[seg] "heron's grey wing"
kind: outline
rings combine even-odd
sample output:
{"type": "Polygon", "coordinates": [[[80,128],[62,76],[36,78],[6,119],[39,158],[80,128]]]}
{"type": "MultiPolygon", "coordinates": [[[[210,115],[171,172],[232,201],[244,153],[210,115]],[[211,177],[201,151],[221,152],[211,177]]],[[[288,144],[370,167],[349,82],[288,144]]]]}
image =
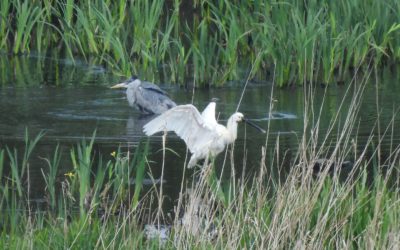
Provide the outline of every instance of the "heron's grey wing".
{"type": "Polygon", "coordinates": [[[140,108],[149,113],[160,114],[161,114],[170,109],[176,106],[176,103],[172,101],[169,97],[151,88],[149,89],[141,87],[139,87],[136,93],[136,103],[139,107],[140,108]]]}
{"type": "Polygon", "coordinates": [[[146,81],[141,81],[141,87],[143,87],[145,89],[151,90],[167,96],[168,96],[168,93],[160,88],[159,86],[153,83],[146,81]]]}
{"type": "Polygon", "coordinates": [[[200,149],[205,145],[213,141],[218,134],[215,130],[211,129],[196,108],[192,104],[184,105],[177,106],[165,112],[148,123],[144,127],[145,134],[149,136],[161,131],[174,131],[178,136],[184,140],[187,146],[192,153],[200,149]]]}

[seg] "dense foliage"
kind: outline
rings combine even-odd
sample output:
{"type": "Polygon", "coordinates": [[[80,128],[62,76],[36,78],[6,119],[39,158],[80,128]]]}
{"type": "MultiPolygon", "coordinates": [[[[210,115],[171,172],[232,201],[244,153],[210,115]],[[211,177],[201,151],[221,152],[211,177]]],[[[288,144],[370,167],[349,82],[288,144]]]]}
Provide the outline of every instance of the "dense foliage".
{"type": "Polygon", "coordinates": [[[197,86],[211,85],[218,86],[229,80],[243,80],[249,76],[262,79],[274,74],[277,85],[300,84],[312,81],[326,83],[345,81],[348,70],[370,64],[379,65],[400,61],[400,2],[395,0],[381,1],[354,0],[350,1],[260,1],[221,1],[217,2],[204,0],[180,1],[148,1],[144,0],[130,1],[75,1],[71,0],[39,1],[2,0],[0,16],[0,49],[14,54],[35,52],[44,53],[56,50],[71,58],[80,57],[106,65],[121,75],[138,74],[147,79],[184,84],[190,81],[197,86]]]}

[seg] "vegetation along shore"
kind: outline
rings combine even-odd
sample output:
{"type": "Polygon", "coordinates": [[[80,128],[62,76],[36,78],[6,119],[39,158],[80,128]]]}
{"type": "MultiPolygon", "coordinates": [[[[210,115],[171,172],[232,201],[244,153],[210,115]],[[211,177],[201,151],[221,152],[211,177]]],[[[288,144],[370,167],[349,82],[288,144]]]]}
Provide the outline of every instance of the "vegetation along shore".
{"type": "Polygon", "coordinates": [[[69,58],[79,58],[111,68],[115,73],[127,76],[136,73],[149,80],[161,81],[183,85],[189,81],[196,86],[221,86],[228,80],[242,80],[247,78],[264,79],[274,75],[278,86],[316,82],[326,84],[343,82],[351,69],[367,65],[371,60],[376,67],[400,62],[400,2],[395,0],[381,1],[299,1],[216,1],[199,0],[185,1],[175,0],[150,2],[145,0],[129,1],[75,1],[71,0],[39,1],[2,0],[0,17],[0,50],[13,54],[23,54],[33,52],[46,53],[54,49],[69,58]]]}

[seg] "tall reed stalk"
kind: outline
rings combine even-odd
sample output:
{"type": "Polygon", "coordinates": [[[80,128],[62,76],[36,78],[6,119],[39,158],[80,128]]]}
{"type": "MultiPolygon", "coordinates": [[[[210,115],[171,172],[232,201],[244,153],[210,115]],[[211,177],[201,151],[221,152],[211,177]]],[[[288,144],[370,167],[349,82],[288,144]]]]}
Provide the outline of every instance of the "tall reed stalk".
{"type": "Polygon", "coordinates": [[[79,185],[79,204],[80,212],[81,216],[85,217],[88,205],[90,202],[90,197],[92,196],[91,187],[90,182],[91,184],[91,174],[93,162],[93,157],[92,152],[95,135],[95,131],[88,145],[85,140],[77,145],[76,149],[72,149],[70,154],[74,170],[76,172],[77,178],[76,185],[79,185]]]}
{"type": "Polygon", "coordinates": [[[49,194],[49,196],[50,202],[49,202],[52,209],[55,209],[56,203],[57,202],[56,197],[56,181],[61,158],[61,153],[59,149],[59,145],[57,145],[55,149],[55,150],[52,161],[47,160],[49,159],[44,159],[46,162],[48,166],[48,172],[46,175],[43,170],[44,169],[41,169],[44,180],[46,184],[46,188],[49,194]]]}
{"type": "Polygon", "coordinates": [[[18,159],[18,151],[14,148],[13,150],[6,147],[8,157],[10,161],[10,167],[12,175],[11,180],[11,186],[17,188],[19,198],[22,198],[23,192],[22,184],[25,177],[27,166],[28,166],[30,157],[36,145],[40,139],[45,134],[40,133],[32,140],[29,139],[29,134],[26,128],[25,135],[25,145],[24,152],[21,163],[18,159]]]}
{"type": "Polygon", "coordinates": [[[0,151],[0,179],[1,181],[3,176],[4,162],[4,151],[2,148],[0,151]]]}

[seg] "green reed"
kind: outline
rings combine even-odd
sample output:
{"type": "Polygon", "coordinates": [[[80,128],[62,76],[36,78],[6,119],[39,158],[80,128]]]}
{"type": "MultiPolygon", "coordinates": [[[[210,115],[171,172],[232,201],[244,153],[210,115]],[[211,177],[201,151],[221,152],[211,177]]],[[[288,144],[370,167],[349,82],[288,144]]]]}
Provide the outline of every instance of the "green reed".
{"type": "MultiPolygon", "coordinates": [[[[74,167],[71,173],[65,176],[58,174],[58,168],[61,152],[57,146],[52,160],[45,160],[49,167],[48,171],[43,171],[43,177],[46,183],[46,193],[50,194],[49,204],[53,209],[48,211],[30,210],[30,201],[26,197],[29,188],[22,188],[23,197],[19,197],[18,190],[13,187],[13,182],[18,180],[12,172],[6,179],[1,179],[0,186],[2,193],[0,197],[0,208],[4,216],[0,217],[0,248],[23,248],[50,246],[55,247],[93,247],[99,244],[117,245],[126,240],[123,236],[124,232],[139,232],[127,242],[132,246],[143,246],[144,238],[135,222],[135,215],[130,212],[128,216],[119,203],[120,202],[113,199],[119,194],[110,192],[109,186],[120,185],[120,177],[124,179],[124,188],[129,186],[130,178],[134,171],[135,180],[134,196],[129,196],[127,191],[121,199],[129,201],[130,197],[134,210],[138,204],[146,165],[145,155],[148,150],[148,143],[138,148],[131,160],[120,164],[121,155],[115,155],[115,160],[104,163],[100,157],[97,161],[98,167],[95,176],[93,172],[93,149],[94,137],[89,143],[83,142],[71,150],[71,157],[74,167]],[[105,220],[93,213],[99,208],[103,211],[105,220]],[[79,211],[76,217],[75,197],[79,197],[79,211]],[[55,188],[58,181],[62,181],[62,191],[55,188]],[[23,235],[26,240],[19,241],[17,235],[23,235]],[[55,210],[52,204],[54,199],[58,200],[57,204],[55,210]],[[114,213],[120,213],[122,216],[113,216],[114,213]],[[102,242],[99,241],[98,235],[102,235],[102,242]],[[128,168],[136,170],[127,172],[128,168]],[[83,205],[81,199],[82,195],[84,197],[83,205]],[[127,224],[127,217],[131,222],[127,224]],[[114,161],[117,166],[112,166],[114,161]],[[115,167],[121,169],[116,171],[115,167]],[[120,170],[124,172],[116,173],[120,170]],[[112,174],[107,174],[110,170],[112,174]],[[53,192],[58,193],[53,196],[53,192]]],[[[4,151],[0,150],[0,167],[2,167],[4,151]]],[[[11,156],[5,161],[14,164],[11,156]]],[[[153,242],[148,245],[158,244],[153,242]]],[[[28,139],[27,144],[31,145],[28,139]]]]}
{"type": "Polygon", "coordinates": [[[31,39],[31,35],[34,27],[42,17],[44,10],[32,3],[24,1],[21,4],[21,1],[17,0],[14,6],[16,9],[16,18],[17,23],[16,28],[14,32],[14,41],[13,52],[16,53],[20,52],[24,52],[29,49],[28,44],[31,39]]]}
{"type": "Polygon", "coordinates": [[[85,139],[82,143],[77,145],[76,149],[72,149],[70,154],[74,170],[77,176],[74,184],[79,186],[79,200],[80,214],[85,217],[87,208],[91,204],[88,204],[90,201],[89,197],[92,195],[90,181],[91,183],[91,174],[93,162],[93,157],[92,152],[95,134],[94,133],[88,145],[85,139]]]}
{"type": "Polygon", "coordinates": [[[134,165],[139,155],[135,154],[132,160],[129,152],[124,156],[119,150],[115,155],[115,161],[110,167],[108,173],[108,177],[112,182],[112,192],[115,196],[114,201],[115,199],[115,204],[119,205],[119,204],[124,202],[125,198],[130,192],[129,183],[130,183],[130,179],[133,173],[134,165]]]}
{"type": "Polygon", "coordinates": [[[2,148],[0,151],[0,180],[2,179],[4,166],[4,151],[2,148]]]}
{"type": "Polygon", "coordinates": [[[341,1],[305,2],[296,0],[289,2],[274,1],[270,2],[262,1],[221,1],[217,3],[207,0],[193,1],[192,5],[178,0],[168,3],[164,1],[149,2],[140,0],[132,2],[118,1],[94,1],[88,2],[60,1],[26,2],[18,0],[3,0],[0,23],[0,48],[15,53],[29,53],[32,49],[43,53],[51,48],[72,58],[82,58],[107,65],[119,75],[139,74],[145,79],[158,81],[162,80],[183,85],[190,79],[197,87],[206,86],[219,86],[228,80],[241,80],[247,77],[248,65],[258,60],[258,66],[254,67],[254,77],[264,78],[266,72],[276,71],[276,80],[278,85],[303,84],[304,78],[309,82],[322,82],[328,84],[337,80],[342,81],[350,69],[367,64],[371,58],[376,66],[399,61],[400,55],[399,20],[400,4],[394,0],[369,3],[360,0],[352,1],[341,1]],[[306,67],[311,61],[318,72],[310,73],[306,67]]]}
{"type": "Polygon", "coordinates": [[[134,158],[132,162],[135,166],[135,185],[134,192],[131,204],[134,209],[138,204],[142,188],[143,181],[145,174],[145,170],[147,165],[147,161],[146,156],[148,155],[149,147],[149,141],[147,141],[145,145],[141,144],[135,153],[134,158]]]}
{"type": "Polygon", "coordinates": [[[76,3],[72,1],[49,1],[27,3],[19,0],[3,0],[1,12],[0,41],[0,49],[12,49],[13,53],[36,51],[43,52],[52,47],[72,58],[83,57],[86,61],[91,58],[112,68],[117,74],[126,75],[137,72],[144,78],[152,80],[161,80],[157,72],[164,71],[162,79],[184,85],[188,78],[199,86],[212,85],[218,86],[229,80],[239,80],[246,77],[247,65],[257,57],[260,63],[255,68],[254,76],[263,77],[262,72],[276,72],[278,86],[300,84],[314,80],[330,83],[336,78],[342,81],[347,72],[353,68],[366,63],[372,58],[376,66],[392,61],[397,62],[400,56],[399,20],[397,14],[400,10],[398,1],[376,2],[368,4],[363,1],[308,2],[296,1],[287,2],[275,1],[270,2],[254,1],[250,3],[243,1],[232,3],[228,1],[213,2],[205,0],[193,2],[193,9],[183,10],[181,1],[177,0],[168,5],[163,1],[152,2],[142,1],[129,2],[93,1],[89,3],[76,3]],[[305,75],[306,70],[315,67],[320,71],[305,75]],[[193,11],[196,15],[186,16],[180,14],[193,11]]]}
{"type": "Polygon", "coordinates": [[[19,154],[16,149],[11,149],[6,147],[7,154],[9,161],[9,166],[11,170],[11,178],[10,180],[12,188],[16,188],[18,192],[18,196],[21,198],[23,195],[23,191],[22,184],[25,177],[26,179],[26,171],[29,164],[29,160],[32,153],[39,140],[43,137],[44,133],[40,133],[32,140],[29,139],[29,135],[27,129],[25,132],[25,142],[24,153],[21,162],[18,157],[19,154]]]}
{"type": "Polygon", "coordinates": [[[0,48],[7,48],[7,40],[9,35],[10,29],[9,27],[7,30],[7,26],[9,25],[8,21],[8,17],[10,12],[11,2],[7,0],[5,0],[1,2],[2,6],[0,10],[0,48]]]}
{"type": "Polygon", "coordinates": [[[56,199],[56,183],[59,165],[60,165],[61,156],[61,152],[58,144],[55,149],[53,157],[51,161],[47,159],[44,159],[46,162],[48,166],[48,172],[46,175],[43,170],[44,169],[41,169],[44,180],[46,184],[46,188],[49,194],[50,204],[51,208],[54,209],[56,205],[57,200],[56,199]]]}

